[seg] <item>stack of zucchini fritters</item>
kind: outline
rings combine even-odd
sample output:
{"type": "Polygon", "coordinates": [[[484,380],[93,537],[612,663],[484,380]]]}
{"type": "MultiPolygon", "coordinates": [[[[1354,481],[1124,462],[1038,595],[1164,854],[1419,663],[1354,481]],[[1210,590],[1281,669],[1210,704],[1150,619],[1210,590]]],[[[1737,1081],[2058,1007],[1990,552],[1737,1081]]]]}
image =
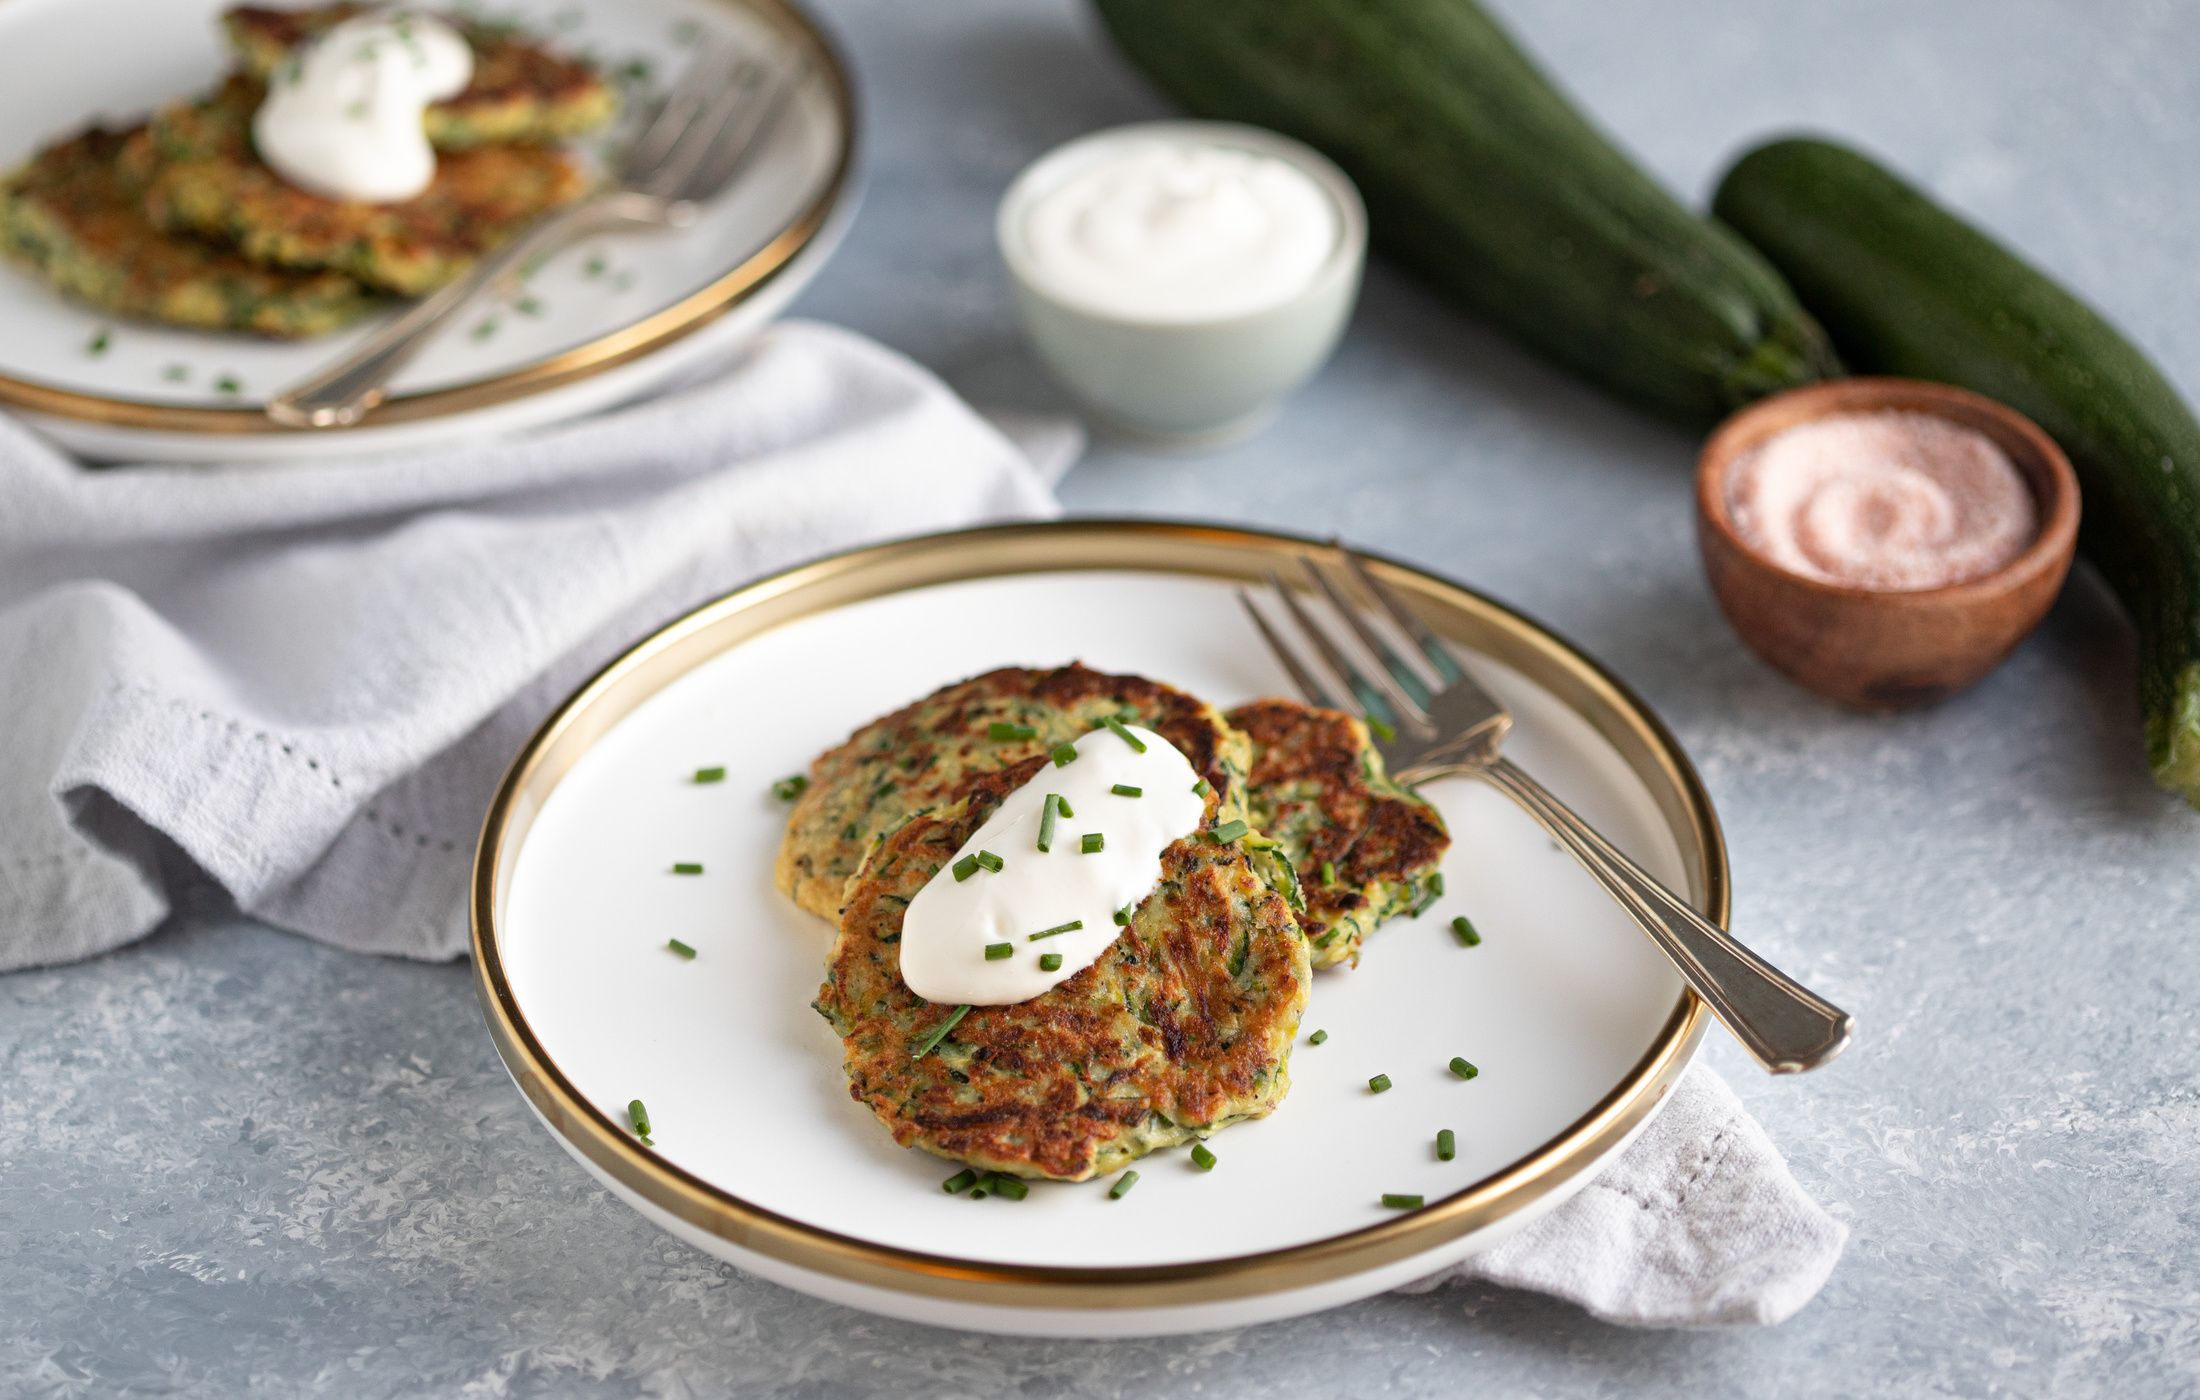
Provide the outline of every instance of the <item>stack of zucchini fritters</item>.
{"type": "Polygon", "coordinates": [[[781,846],[777,882],[797,903],[839,925],[817,1007],[842,1037],[851,1092],[901,1141],[984,1170],[1077,1181],[1273,1110],[1288,1089],[1288,1062],[1316,967],[1357,960],[1363,939],[1384,918],[1419,906],[1450,839],[1434,809],[1390,778],[1360,720],[1288,701],[1263,700],[1224,714],[1185,692],[1139,677],[1072,666],[1044,670],[1005,668],[958,683],[868,725],[814,762],[781,846]],[[1106,716],[1138,723],[1169,739],[1209,786],[1202,828],[1163,853],[1161,881],[1099,960],[1039,997],[1018,1004],[972,1008],[921,1054],[952,1009],[924,1002],[900,980],[898,946],[906,905],[1008,795],[1046,767],[1053,748],[1098,727],[1106,716]]]}
{"type": "Polygon", "coordinates": [[[474,75],[464,92],[429,109],[424,120],[439,157],[432,186],[412,200],[383,204],[329,199],[286,184],[256,156],[249,131],[266,83],[298,47],[368,6],[341,3],[307,10],[233,8],[222,19],[240,68],[209,95],[163,108],[142,124],[122,130],[92,129],[48,147],[0,182],[0,246],[65,293],[114,314],[199,328],[298,338],[326,333],[375,308],[387,296],[419,296],[445,283],[537,215],[583,191],[583,171],[558,143],[602,124],[616,106],[613,87],[590,65],[551,52],[508,26],[451,19],[474,53],[474,75]]]}

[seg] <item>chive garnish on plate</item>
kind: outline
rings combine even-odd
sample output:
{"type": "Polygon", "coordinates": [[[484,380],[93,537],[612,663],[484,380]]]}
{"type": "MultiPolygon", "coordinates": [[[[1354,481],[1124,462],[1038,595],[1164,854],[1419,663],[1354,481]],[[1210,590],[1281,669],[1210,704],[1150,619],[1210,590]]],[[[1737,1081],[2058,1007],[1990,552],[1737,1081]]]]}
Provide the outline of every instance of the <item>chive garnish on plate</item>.
{"type": "Polygon", "coordinates": [[[967,1167],[942,1182],[942,1190],[949,1194],[959,1194],[974,1185],[979,1178],[979,1174],[973,1169],[967,1167]]]}
{"type": "Polygon", "coordinates": [[[1317,1029],[1309,1036],[1308,1043],[1312,1045],[1320,1045],[1326,1042],[1329,1037],[1327,1029],[1317,1029]]]}
{"type": "Polygon", "coordinates": [[[954,880],[958,883],[964,882],[979,869],[979,863],[975,855],[967,855],[954,862],[951,869],[954,880]]]}
{"type": "Polygon", "coordinates": [[[1055,972],[1061,969],[1063,962],[1063,956],[1058,953],[1049,952],[1041,955],[1039,962],[1040,969],[1045,972],[1055,972]]]}
{"type": "Polygon", "coordinates": [[[1123,1173],[1109,1190],[1108,1195],[1111,1200],[1119,1200],[1134,1187],[1139,1178],[1139,1173],[1133,1169],[1123,1173]]]}
{"type": "Polygon", "coordinates": [[[693,960],[697,955],[697,950],[690,945],[676,938],[668,938],[667,943],[667,949],[685,960],[693,960]]]}
{"type": "Polygon", "coordinates": [[[984,957],[986,961],[1004,960],[1010,958],[1013,954],[1013,947],[1011,943],[1005,942],[986,944],[984,950],[984,957]]]}
{"type": "Polygon", "coordinates": [[[1033,727],[1005,721],[992,721],[988,727],[988,738],[995,742],[1026,741],[1036,738],[1038,732],[1033,727]]]}
{"type": "Polygon", "coordinates": [[[1048,793],[1043,800],[1041,821],[1036,839],[1036,847],[1041,853],[1050,851],[1055,829],[1059,799],[1058,795],[1048,793]]]}
{"type": "Polygon", "coordinates": [[[1130,923],[1133,911],[1133,905],[1127,905],[1113,912],[1112,919],[1113,923],[1120,927],[1127,927],[1130,923]]]}
{"type": "Polygon", "coordinates": [[[1080,918],[1027,936],[1027,941],[1037,941],[1069,932],[1080,930],[1085,926],[1080,918]]]}
{"type": "Polygon", "coordinates": [[[1194,1142],[1190,1154],[1192,1162],[1202,1171],[1212,1171],[1218,1160],[1214,1153],[1202,1142],[1194,1142]]]}
{"type": "Polygon", "coordinates": [[[958,1006],[914,1048],[910,1055],[912,1059],[921,1058],[931,1052],[968,1013],[972,1007],[966,1004],[958,1006]]]}
{"type": "Polygon", "coordinates": [[[1445,879],[1442,871],[1435,871],[1427,877],[1426,888],[1431,895],[1440,897],[1446,892],[1445,879]]]}
{"type": "Polygon", "coordinates": [[[1202,778],[1195,782],[1191,790],[1195,795],[1206,796],[1210,790],[1210,785],[1206,779],[1202,778]]]}
{"type": "Polygon", "coordinates": [[[1449,1062],[1449,1068],[1456,1076],[1463,1080],[1471,1080],[1477,1077],[1479,1073],[1478,1067],[1462,1057],[1455,1056],[1449,1062]]]}
{"type": "Polygon", "coordinates": [[[797,774],[774,782],[771,787],[772,795],[782,801],[792,801],[801,795],[808,787],[809,781],[805,775],[797,774]]]}
{"type": "Polygon", "coordinates": [[[1075,813],[1071,805],[1065,797],[1058,795],[1055,798],[1056,811],[1060,817],[1073,818],[1075,813]]]}
{"type": "Polygon", "coordinates": [[[1082,854],[1095,854],[1104,851],[1105,841],[1104,834],[1096,832],[1083,833],[1080,839],[1080,849],[1082,854]]]}
{"type": "Polygon", "coordinates": [[[981,849],[973,858],[979,867],[993,873],[999,873],[1004,867],[1005,863],[1002,857],[989,851],[981,849]]]}
{"type": "Polygon", "coordinates": [[[1371,1092],[1379,1094],[1388,1090],[1392,1087],[1392,1082],[1388,1074],[1379,1074],[1369,1079],[1368,1084],[1371,1092]]]}
{"type": "Polygon", "coordinates": [[[1056,746],[1051,753],[1052,762],[1057,767],[1063,767],[1074,761],[1078,755],[1076,748],[1073,744],[1065,742],[1056,746]]]}
{"type": "Polygon", "coordinates": [[[1130,732],[1121,719],[1114,716],[1103,716],[1100,723],[1132,747],[1135,752],[1143,753],[1147,751],[1147,745],[1135,735],[1130,732]]]}
{"type": "Polygon", "coordinates": [[[714,784],[724,781],[726,774],[726,769],[722,766],[697,768],[692,777],[692,781],[697,784],[714,784]]]}
{"type": "Polygon", "coordinates": [[[690,876],[703,874],[704,866],[697,862],[675,862],[671,868],[671,873],[678,875],[690,876]]]}
{"type": "Polygon", "coordinates": [[[86,346],[86,354],[95,357],[103,355],[110,347],[112,340],[111,330],[103,327],[95,333],[86,346]]]}
{"type": "Polygon", "coordinates": [[[1388,1208],[1403,1210],[1412,1210],[1422,1208],[1425,1199],[1421,1194],[1384,1193],[1381,1197],[1381,1204],[1388,1208]]]}
{"type": "Polygon", "coordinates": [[[1214,844],[1229,844],[1242,838],[1250,829],[1249,824],[1241,819],[1233,819],[1212,829],[1209,837],[1214,844]]]}
{"type": "Polygon", "coordinates": [[[648,1144],[652,1131],[649,1116],[643,1101],[637,1098],[631,1101],[628,1107],[629,1124],[636,1136],[648,1144]]]}
{"type": "Polygon", "coordinates": [[[1395,729],[1386,719],[1370,714],[1366,721],[1368,727],[1379,740],[1386,743],[1394,741],[1398,735],[1395,729]]]}
{"type": "Polygon", "coordinates": [[[1451,922],[1451,928],[1461,945],[1469,947],[1477,946],[1482,942],[1482,938],[1469,919],[1464,916],[1457,916],[1451,922]]]}
{"type": "Polygon", "coordinates": [[[1024,1200],[1029,1192],[1029,1185],[1021,1179],[1004,1173],[995,1172],[990,1175],[989,1182],[991,1193],[1012,1200],[1024,1200]]]}
{"type": "Polygon", "coordinates": [[[1116,795],[1133,798],[1143,797],[1142,787],[1126,784],[1118,783],[1111,786],[1110,792],[1116,795]]]}
{"type": "Polygon", "coordinates": [[[242,381],[232,374],[223,374],[215,380],[214,387],[217,392],[226,396],[234,396],[242,393],[243,387],[242,381]]]}
{"type": "Polygon", "coordinates": [[[1439,1131],[1436,1138],[1436,1151],[1439,1160],[1450,1161],[1456,1157],[1456,1140],[1454,1130],[1447,1128],[1439,1131]]]}

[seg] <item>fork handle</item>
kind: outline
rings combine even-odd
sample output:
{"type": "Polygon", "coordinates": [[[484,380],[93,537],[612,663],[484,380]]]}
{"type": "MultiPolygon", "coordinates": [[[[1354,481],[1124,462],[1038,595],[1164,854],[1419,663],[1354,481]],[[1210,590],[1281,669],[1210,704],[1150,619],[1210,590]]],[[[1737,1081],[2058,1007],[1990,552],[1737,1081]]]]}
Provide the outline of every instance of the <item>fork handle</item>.
{"type": "Polygon", "coordinates": [[[1554,836],[1625,907],[1734,1036],[1769,1072],[1790,1073],[1810,1070],[1831,1061],[1849,1044],[1854,1018],[1769,964],[1701,915],[1617,849],[1532,777],[1501,756],[1472,769],[1514,800],[1554,836]]]}
{"type": "Polygon", "coordinates": [[[507,243],[483,257],[472,269],[411,307],[342,358],[277,394],[265,407],[266,416],[285,426],[299,428],[347,427],[356,424],[387,398],[390,381],[480,293],[533,259],[551,254],[573,241],[614,223],[644,221],[650,213],[634,203],[643,197],[617,190],[585,197],[545,216],[507,243]]]}

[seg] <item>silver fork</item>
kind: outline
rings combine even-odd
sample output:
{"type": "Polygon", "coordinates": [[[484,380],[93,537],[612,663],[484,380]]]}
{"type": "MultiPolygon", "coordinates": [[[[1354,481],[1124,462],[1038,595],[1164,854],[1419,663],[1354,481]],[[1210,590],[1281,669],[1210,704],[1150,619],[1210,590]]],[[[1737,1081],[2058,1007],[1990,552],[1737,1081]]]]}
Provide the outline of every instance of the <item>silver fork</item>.
{"type": "Polygon", "coordinates": [[[1332,541],[1346,574],[1412,644],[1413,656],[1402,656],[1372,626],[1352,598],[1310,554],[1300,558],[1308,576],[1376,666],[1365,671],[1272,571],[1268,582],[1314,653],[1311,658],[1289,643],[1242,588],[1238,596],[1267,644],[1308,702],[1368,717],[1385,761],[1401,780],[1419,782],[1455,774],[1479,776],[1509,796],[1561,843],[1634,918],[1743,1046],[1771,1073],[1792,1073],[1816,1068],[1835,1058],[1850,1042],[1854,1018],[1761,959],[1642,869],[1499,751],[1513,720],[1508,711],[1473,679],[1453,652],[1355,553],[1332,541]],[[1342,685],[1336,690],[1321,679],[1324,669],[1342,685]]]}
{"type": "Polygon", "coordinates": [[[580,238],[615,228],[679,228],[693,222],[698,202],[715,196],[729,184],[806,70],[800,63],[771,64],[720,43],[699,53],[622,159],[613,179],[604,187],[543,216],[511,240],[482,258],[469,272],[419,302],[344,357],[273,397],[264,410],[270,419],[289,427],[328,428],[354,425],[387,398],[390,380],[478,294],[580,238]]]}

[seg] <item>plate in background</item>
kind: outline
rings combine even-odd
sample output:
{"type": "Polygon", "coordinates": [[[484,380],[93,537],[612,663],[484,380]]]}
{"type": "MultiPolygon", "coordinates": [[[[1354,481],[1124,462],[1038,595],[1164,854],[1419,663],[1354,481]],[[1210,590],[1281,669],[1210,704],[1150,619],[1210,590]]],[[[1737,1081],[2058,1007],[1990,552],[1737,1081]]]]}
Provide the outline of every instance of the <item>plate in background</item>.
{"type": "MultiPolygon", "coordinates": [[[[1360,967],[1318,974],[1304,1026],[1290,1093],[1273,1116],[1216,1134],[1217,1169],[1199,1173],[1180,1148],[1142,1160],[1137,1191],[1111,1201],[1106,1183],[1036,1184],[1024,1202],[949,1197],[938,1188],[954,1165],[901,1147],[847,1094],[838,1039],[811,1008],[832,930],[776,893],[770,873],[786,810],[766,789],[857,726],[953,680],[1003,664],[1086,663],[1175,683],[1222,706],[1288,689],[1233,596],[1307,543],[1264,533],[1155,522],[1075,522],[994,527],[879,546],[796,568],[706,605],[640,643],[559,708],[517,759],[490,811],[477,857],[473,911],[477,985],[500,1055],[540,1118],[587,1169],[652,1221],[739,1267],[815,1295],[909,1320],[1007,1333],[1098,1336],[1178,1332],[1272,1320],[1363,1298],[1456,1262],[1561,1201],[1646,1123],[1697,1049],[1705,1011],[1632,923],[1531,821],[1490,788],[1457,778],[1426,787],[1454,832],[1445,896],[1425,918],[1388,924],[1371,937],[1360,967]],[[625,1104],[648,1103],[655,1148],[626,1131],[625,1104]],[[1402,1216],[1379,1205],[1383,1192],[1422,1193],[1428,1207],[1402,1216]],[[1463,950],[1446,924],[1469,913],[1486,942],[1463,950]],[[1445,1126],[1458,1133],[1458,1159],[1438,1162],[1432,1139],[1445,1126]],[[1457,1054],[1483,1070],[1461,1082],[1445,1066],[1457,1054]],[[724,783],[694,785],[695,768],[721,765],[724,783]],[[700,950],[691,963],[665,951],[674,936],[700,950]],[[693,860],[702,877],[673,878],[670,863],[693,860]],[[1366,1083],[1380,1072],[1396,1085],[1378,1099],[1366,1083]]],[[[1501,605],[1427,573],[1381,562],[1375,567],[1445,636],[1466,649],[1519,718],[1508,749],[1651,870],[1722,919],[1728,902],[1724,850],[1709,800],[1671,737],[1633,695],[1567,644],[1501,605]]]]}
{"type": "MultiPolygon", "coordinates": [[[[785,0],[518,0],[493,6],[563,50],[587,52],[617,75],[629,115],[663,89],[702,39],[719,34],[751,51],[803,56],[809,75],[733,186],[685,230],[591,237],[546,263],[526,285],[529,311],[484,302],[397,379],[395,397],[356,429],[290,430],[271,424],[258,409],[267,396],[340,355],[373,325],[296,343],[123,321],[62,298],[20,266],[0,259],[0,403],[73,451],[105,460],[258,460],[408,449],[456,437],[508,432],[570,418],[635,396],[712,350],[733,346],[765,325],[820,269],[851,218],[854,111],[848,72],[813,22],[785,0]]],[[[161,103],[210,88],[229,64],[216,21],[224,0],[9,0],[0,6],[0,168],[14,165],[46,142],[100,120],[122,125],[161,103]]]]}

